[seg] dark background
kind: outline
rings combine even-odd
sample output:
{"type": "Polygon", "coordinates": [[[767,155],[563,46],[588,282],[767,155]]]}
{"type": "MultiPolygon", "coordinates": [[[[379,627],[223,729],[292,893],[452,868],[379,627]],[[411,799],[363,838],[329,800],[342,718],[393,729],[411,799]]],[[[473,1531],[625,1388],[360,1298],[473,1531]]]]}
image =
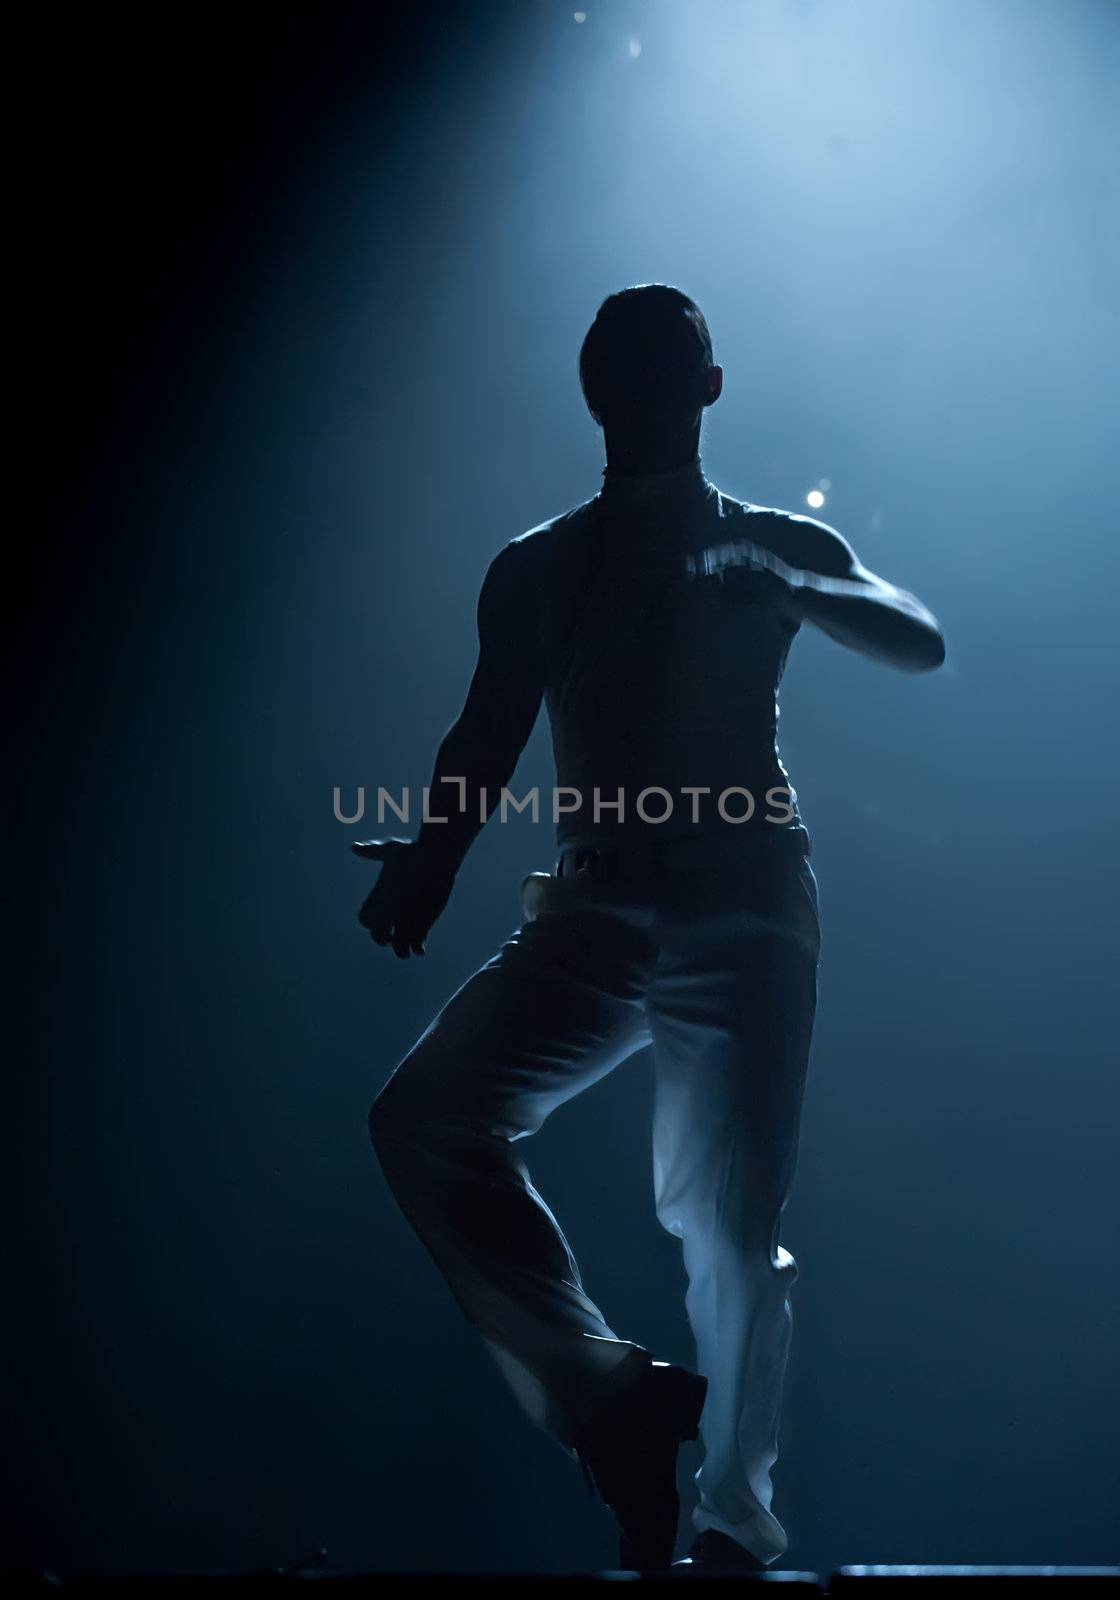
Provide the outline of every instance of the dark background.
{"type": "MultiPolygon", "coordinates": [[[[365,1140],[368,1102],[437,1006],[514,926],[520,875],[550,862],[548,831],[521,820],[482,839],[424,961],[400,965],[370,947],[352,919],[369,880],[331,811],[332,787],[420,785],[472,667],[474,594],[490,555],[512,535],[596,492],[602,447],[575,384],[577,345],[602,296],[631,281],[677,281],[705,307],[728,380],[703,444],[706,470],[729,493],[793,509],[826,476],[825,510],[871,566],[919,593],[945,622],[951,659],[930,679],[891,675],[815,636],[798,640],[783,693],[783,751],[814,835],[825,931],[821,1007],[798,1186],[784,1235],[802,1268],[777,1496],[796,1566],[848,1561],[1097,1562],[1115,1558],[1117,1396],[1115,930],[1116,692],[1116,7],[1087,0],[758,0],[566,5],[526,4],[189,8],[44,17],[12,69],[28,97],[18,155],[27,286],[9,300],[9,336],[32,353],[19,401],[41,448],[15,465],[33,491],[13,533],[15,988],[8,1127],[12,1417],[5,1563],[115,1569],[243,1568],[289,1562],[325,1543],[332,1568],[574,1569],[610,1561],[610,1530],[566,1458],[524,1421],[389,1199],[365,1140]]],[[[679,1250],[651,1213],[646,1066],[640,1057],[556,1118],[535,1143],[533,1169],[618,1332],[687,1361],[679,1250]]],[[[538,728],[517,783],[550,782],[546,736],[538,728]]]]}

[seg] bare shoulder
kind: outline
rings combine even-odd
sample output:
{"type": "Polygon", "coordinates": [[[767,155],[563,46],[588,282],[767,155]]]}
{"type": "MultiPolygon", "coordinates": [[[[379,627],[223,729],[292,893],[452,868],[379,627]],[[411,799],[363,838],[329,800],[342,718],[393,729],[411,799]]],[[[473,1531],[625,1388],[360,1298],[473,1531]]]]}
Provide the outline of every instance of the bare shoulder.
{"type": "Polygon", "coordinates": [[[770,551],[792,567],[830,577],[853,577],[863,570],[853,548],[837,530],[817,519],[776,508],[763,507],[741,502],[733,502],[743,531],[742,536],[770,551]]]}
{"type": "Polygon", "coordinates": [[[531,596],[536,601],[562,583],[568,571],[581,571],[581,561],[572,557],[586,549],[593,501],[545,520],[513,538],[500,548],[490,561],[483,585],[481,604],[489,611],[511,606],[531,596]]]}
{"type": "Polygon", "coordinates": [[[498,555],[510,552],[513,559],[525,563],[546,563],[556,559],[563,560],[574,541],[580,541],[590,530],[596,501],[592,500],[570,509],[538,524],[512,539],[498,555]]]}

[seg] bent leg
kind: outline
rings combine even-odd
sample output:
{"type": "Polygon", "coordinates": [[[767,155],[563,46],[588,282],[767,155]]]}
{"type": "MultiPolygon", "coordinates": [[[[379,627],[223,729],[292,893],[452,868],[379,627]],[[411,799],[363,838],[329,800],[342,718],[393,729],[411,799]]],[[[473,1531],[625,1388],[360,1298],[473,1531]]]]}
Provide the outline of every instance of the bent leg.
{"type": "Polygon", "coordinates": [[[371,1136],[393,1194],[531,1418],[570,1448],[584,1421],[627,1368],[643,1366],[648,1358],[638,1346],[619,1340],[583,1289],[578,1268],[560,1226],[532,1184],[514,1143],[539,1129],[552,1110],[598,1080],[649,1038],[641,1002],[654,954],[646,936],[613,918],[571,910],[532,920],[459,990],[393,1074],[370,1113],[371,1136]]]}
{"type": "Polygon", "coordinates": [[[700,1428],[706,1457],[697,1478],[700,1496],[693,1520],[698,1530],[712,1529],[731,1537],[764,1563],[786,1550],[786,1534],[770,1510],[782,1388],[791,1331],[790,1291],[797,1275],[793,1257],[779,1245],[780,1220],[792,1179],[816,998],[816,954],[812,939],[752,928],[748,918],[666,965],[651,1001],[651,1028],[655,1050],[654,1182],[658,1217],[667,1230],[682,1239],[688,1282],[686,1305],[697,1348],[698,1366],[711,1385],[700,1428]]]}

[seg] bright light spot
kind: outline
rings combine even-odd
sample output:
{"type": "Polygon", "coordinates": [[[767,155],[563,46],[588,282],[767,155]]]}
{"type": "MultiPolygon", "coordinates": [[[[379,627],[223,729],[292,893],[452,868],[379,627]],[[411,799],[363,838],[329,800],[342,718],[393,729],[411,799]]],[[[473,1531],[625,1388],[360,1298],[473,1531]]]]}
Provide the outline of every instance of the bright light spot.
{"type": "Polygon", "coordinates": [[[808,492],[806,497],[807,504],[813,509],[820,509],[825,503],[825,495],[819,490],[815,489],[808,492]]]}
{"type": "Polygon", "coordinates": [[[819,489],[827,493],[831,487],[831,480],[827,478],[820,478],[818,485],[819,489]]]}
{"type": "Polygon", "coordinates": [[[575,23],[582,23],[586,20],[587,12],[580,11],[573,12],[575,23]]]}
{"type": "Polygon", "coordinates": [[[640,56],[642,48],[640,40],[636,38],[630,38],[628,45],[629,56],[634,59],[640,56]]]}

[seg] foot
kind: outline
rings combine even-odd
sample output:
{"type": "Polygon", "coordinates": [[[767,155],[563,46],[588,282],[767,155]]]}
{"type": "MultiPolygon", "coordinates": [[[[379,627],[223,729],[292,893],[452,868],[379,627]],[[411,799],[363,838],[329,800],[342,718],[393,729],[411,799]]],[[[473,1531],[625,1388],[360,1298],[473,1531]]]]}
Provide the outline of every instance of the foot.
{"type": "Polygon", "coordinates": [[[680,1507],[676,1479],[678,1449],[683,1440],[696,1438],[708,1380],[668,1363],[652,1362],[638,1378],[604,1406],[582,1430],[575,1447],[591,1483],[615,1515],[620,1533],[619,1562],[621,1569],[648,1572],[666,1570],[671,1564],[680,1507]]]}
{"type": "Polygon", "coordinates": [[[699,1573],[741,1573],[766,1571],[768,1567],[733,1539],[715,1530],[708,1529],[698,1534],[691,1547],[687,1556],[673,1564],[673,1570],[693,1571],[699,1573]]]}

